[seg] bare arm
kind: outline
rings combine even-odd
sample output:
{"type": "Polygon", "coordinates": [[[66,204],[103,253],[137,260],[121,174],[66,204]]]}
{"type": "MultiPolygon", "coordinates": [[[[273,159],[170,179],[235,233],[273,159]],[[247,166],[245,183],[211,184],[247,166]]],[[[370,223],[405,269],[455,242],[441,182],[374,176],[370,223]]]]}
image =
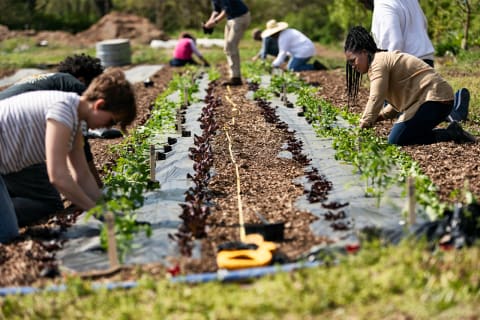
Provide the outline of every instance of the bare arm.
{"type": "MultiPolygon", "coordinates": [[[[97,200],[101,197],[101,193],[94,175],[92,174],[90,164],[86,160],[85,154],[83,151],[83,139],[78,139],[78,136],[75,142],[80,145],[75,145],[68,155],[68,162],[70,166],[73,178],[79,185],[88,196],[92,199],[97,200]]],[[[80,131],[78,135],[81,135],[80,131]]]]}
{"type": "Polygon", "coordinates": [[[205,24],[205,27],[208,28],[212,28],[223,19],[226,15],[225,9],[224,11],[223,9],[220,13],[215,11],[213,11],[209,19],[205,24]]]}
{"type": "Polygon", "coordinates": [[[71,159],[71,155],[68,155],[68,147],[71,130],[63,124],[54,120],[48,119],[46,129],[46,157],[47,169],[50,181],[57,189],[61,193],[68,199],[81,208],[85,210],[91,209],[95,204],[101,193],[96,184],[93,177],[90,172],[86,161],[82,146],[83,140],[80,130],[75,138],[72,155],[80,154],[83,160],[70,161],[73,166],[79,165],[79,161],[83,161],[83,165],[80,165],[81,168],[76,168],[76,179],[80,173],[87,177],[86,180],[91,179],[94,183],[87,183],[92,188],[88,195],[81,186],[75,181],[70,173],[67,161],[67,154],[71,159]]]}

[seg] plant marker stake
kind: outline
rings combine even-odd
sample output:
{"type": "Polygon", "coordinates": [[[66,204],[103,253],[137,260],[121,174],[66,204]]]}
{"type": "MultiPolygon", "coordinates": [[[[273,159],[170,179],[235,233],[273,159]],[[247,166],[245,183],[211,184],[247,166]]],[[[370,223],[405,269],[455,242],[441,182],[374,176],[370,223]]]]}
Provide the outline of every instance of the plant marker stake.
{"type": "Polygon", "coordinates": [[[408,217],[409,225],[411,226],[415,224],[416,220],[416,215],[415,208],[416,204],[415,197],[415,187],[414,178],[410,176],[409,176],[407,181],[408,191],[408,217]]]}
{"type": "Polygon", "coordinates": [[[184,86],[184,105],[186,108],[189,104],[188,97],[188,88],[186,84],[184,86]]]}
{"type": "Polygon", "coordinates": [[[181,136],[182,128],[181,117],[180,110],[177,110],[176,117],[176,128],[177,134],[180,134],[181,136]]]}
{"type": "Polygon", "coordinates": [[[155,147],[152,143],[152,145],[150,145],[150,180],[152,181],[156,181],[156,160],[155,147]]]}
{"type": "Polygon", "coordinates": [[[108,250],[108,254],[110,266],[110,268],[116,268],[119,266],[119,262],[117,254],[117,247],[115,235],[114,224],[114,217],[112,212],[107,212],[105,215],[105,219],[107,227],[108,250]]]}

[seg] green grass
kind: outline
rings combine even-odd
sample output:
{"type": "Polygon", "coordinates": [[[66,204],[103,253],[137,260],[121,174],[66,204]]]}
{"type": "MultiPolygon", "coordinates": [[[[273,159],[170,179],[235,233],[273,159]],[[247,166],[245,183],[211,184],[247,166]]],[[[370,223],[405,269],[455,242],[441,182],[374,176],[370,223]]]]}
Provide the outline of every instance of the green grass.
{"type": "Polygon", "coordinates": [[[1,301],[0,318],[13,319],[209,319],[380,319],[411,316],[415,319],[458,319],[476,315],[480,307],[479,294],[479,248],[458,251],[430,253],[422,244],[405,242],[398,246],[382,246],[377,243],[370,243],[360,251],[358,255],[343,257],[338,265],[301,270],[293,273],[281,273],[249,283],[220,284],[215,282],[195,285],[174,284],[165,279],[140,278],[138,287],[128,290],[92,290],[89,283],[72,278],[67,281],[69,289],[60,293],[44,293],[22,296],[9,296],[1,301]]]}

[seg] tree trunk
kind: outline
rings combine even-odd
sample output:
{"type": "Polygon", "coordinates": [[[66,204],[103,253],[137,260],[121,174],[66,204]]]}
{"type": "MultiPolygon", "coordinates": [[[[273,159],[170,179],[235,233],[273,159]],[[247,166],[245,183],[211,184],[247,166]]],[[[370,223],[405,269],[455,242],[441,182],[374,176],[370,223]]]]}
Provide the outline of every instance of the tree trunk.
{"type": "Polygon", "coordinates": [[[465,3],[465,11],[466,15],[464,25],[463,40],[462,38],[461,48],[464,50],[468,50],[468,38],[470,25],[471,15],[471,9],[470,4],[468,0],[466,0],[465,3]]]}
{"type": "Polygon", "coordinates": [[[113,8],[112,0],[94,0],[98,13],[99,11],[100,16],[103,16],[110,12],[113,8]]]}

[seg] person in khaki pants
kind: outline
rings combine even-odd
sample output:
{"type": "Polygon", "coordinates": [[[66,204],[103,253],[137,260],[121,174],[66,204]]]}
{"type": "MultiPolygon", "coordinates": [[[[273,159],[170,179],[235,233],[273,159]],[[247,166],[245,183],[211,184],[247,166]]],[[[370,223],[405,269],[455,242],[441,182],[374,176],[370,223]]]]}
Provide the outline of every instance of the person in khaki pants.
{"type": "Polygon", "coordinates": [[[204,24],[204,28],[211,29],[215,27],[223,18],[227,17],[227,22],[225,26],[224,37],[225,42],[224,51],[226,55],[229,68],[229,73],[230,79],[222,84],[231,86],[242,85],[242,82],[240,68],[240,62],[239,43],[250,23],[251,19],[250,13],[248,8],[242,0],[212,0],[213,11],[208,21],[204,24]]]}

